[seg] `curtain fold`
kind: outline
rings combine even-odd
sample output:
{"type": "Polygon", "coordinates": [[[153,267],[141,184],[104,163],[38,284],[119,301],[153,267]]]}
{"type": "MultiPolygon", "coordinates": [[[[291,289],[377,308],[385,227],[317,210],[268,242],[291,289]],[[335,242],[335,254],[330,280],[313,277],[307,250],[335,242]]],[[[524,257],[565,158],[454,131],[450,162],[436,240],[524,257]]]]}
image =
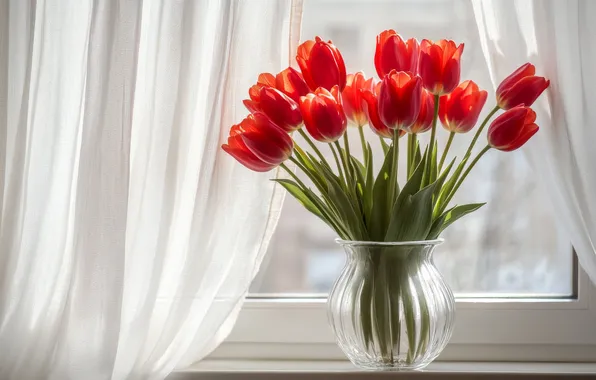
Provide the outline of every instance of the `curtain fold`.
{"type": "Polygon", "coordinates": [[[0,1],[0,352],[0,379],[158,379],[207,355],[228,335],[263,257],[281,208],[283,193],[268,180],[278,173],[256,173],[246,170],[220,150],[230,126],[247,114],[240,102],[260,72],[276,72],[288,66],[299,37],[301,2],[229,0],[209,1],[128,0],[108,1],[0,1]]]}
{"type": "Polygon", "coordinates": [[[596,29],[593,20],[596,16],[596,2],[585,0],[528,0],[472,0],[484,54],[495,86],[517,67],[528,61],[536,65],[537,72],[551,80],[548,96],[540,98],[533,107],[536,111],[540,131],[529,143],[527,149],[528,156],[540,180],[552,199],[552,204],[576,251],[580,263],[593,282],[596,283],[596,200],[593,196],[596,192],[596,151],[593,147],[596,137],[596,109],[592,106],[596,101],[596,95],[592,89],[596,87],[596,47],[593,42],[596,29]]]}

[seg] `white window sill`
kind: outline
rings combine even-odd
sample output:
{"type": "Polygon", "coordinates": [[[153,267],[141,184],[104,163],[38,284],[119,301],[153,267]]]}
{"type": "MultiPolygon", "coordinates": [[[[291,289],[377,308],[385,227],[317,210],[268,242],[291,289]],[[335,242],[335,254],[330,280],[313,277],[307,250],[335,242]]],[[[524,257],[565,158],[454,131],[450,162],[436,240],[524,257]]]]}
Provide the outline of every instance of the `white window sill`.
{"type": "Polygon", "coordinates": [[[571,376],[575,379],[596,379],[596,363],[507,363],[493,362],[489,363],[479,362],[437,362],[433,363],[423,371],[407,372],[371,372],[359,370],[346,361],[271,361],[255,360],[249,361],[227,360],[206,360],[188,369],[171,374],[166,380],[307,380],[335,380],[344,379],[353,380],[380,379],[449,380],[477,380],[512,379],[546,379],[551,380],[566,379],[571,376]]]}

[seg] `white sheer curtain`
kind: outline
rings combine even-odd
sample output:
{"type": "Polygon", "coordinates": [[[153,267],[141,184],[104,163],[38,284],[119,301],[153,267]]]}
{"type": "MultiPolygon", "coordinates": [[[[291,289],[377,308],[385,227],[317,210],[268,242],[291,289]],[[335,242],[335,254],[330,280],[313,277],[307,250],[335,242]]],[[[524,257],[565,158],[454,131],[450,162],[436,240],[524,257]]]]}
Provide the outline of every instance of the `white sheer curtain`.
{"type": "Polygon", "coordinates": [[[533,107],[537,112],[540,131],[529,143],[526,150],[539,178],[552,199],[552,206],[566,230],[577,253],[579,262],[595,284],[596,282],[596,112],[596,45],[593,40],[596,35],[596,2],[592,0],[472,0],[485,56],[495,86],[518,66],[528,61],[535,63],[538,73],[552,80],[548,95],[538,100],[533,107]]]}
{"type": "Polygon", "coordinates": [[[241,100],[260,71],[277,71],[286,67],[299,39],[301,1],[192,1],[0,0],[0,353],[0,379],[161,379],[171,372],[205,356],[228,334],[261,260],[278,216],[283,194],[268,179],[277,173],[257,174],[244,169],[220,150],[230,125],[245,116],[241,100]]]}

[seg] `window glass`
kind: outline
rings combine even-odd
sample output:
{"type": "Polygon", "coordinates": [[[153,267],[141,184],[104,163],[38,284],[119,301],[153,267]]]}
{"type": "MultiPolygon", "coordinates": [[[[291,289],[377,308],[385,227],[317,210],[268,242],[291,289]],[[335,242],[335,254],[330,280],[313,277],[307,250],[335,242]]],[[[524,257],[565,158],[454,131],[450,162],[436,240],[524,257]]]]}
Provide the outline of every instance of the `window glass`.
{"type": "MultiPolygon", "coordinates": [[[[552,296],[570,295],[572,291],[573,269],[572,250],[549,207],[549,201],[538,184],[530,166],[521,150],[510,153],[491,151],[484,156],[463,185],[454,200],[458,204],[488,202],[482,209],[461,219],[444,232],[445,243],[435,250],[435,263],[457,294],[490,295],[502,294],[552,296]]],[[[406,38],[449,39],[466,44],[462,58],[462,80],[472,79],[482,88],[489,91],[485,114],[494,106],[495,102],[490,79],[481,49],[471,3],[465,0],[368,0],[305,0],[304,5],[302,40],[311,39],[318,35],[326,40],[331,39],[342,52],[349,72],[363,70],[367,76],[376,76],[373,62],[376,34],[390,27],[406,38]]],[[[291,197],[287,196],[279,223],[261,270],[251,289],[252,293],[309,295],[327,293],[344,264],[344,253],[334,241],[336,235],[329,227],[308,212],[291,197]]],[[[474,132],[455,137],[450,157],[463,156],[474,132]]],[[[367,136],[379,161],[382,155],[377,137],[367,129],[367,136]]],[[[349,130],[353,151],[359,153],[358,135],[355,127],[349,130]]],[[[438,126],[438,139],[441,153],[448,134],[438,126]]],[[[476,150],[482,149],[486,139],[482,135],[476,150]]],[[[306,146],[297,136],[298,144],[306,146]]]]}

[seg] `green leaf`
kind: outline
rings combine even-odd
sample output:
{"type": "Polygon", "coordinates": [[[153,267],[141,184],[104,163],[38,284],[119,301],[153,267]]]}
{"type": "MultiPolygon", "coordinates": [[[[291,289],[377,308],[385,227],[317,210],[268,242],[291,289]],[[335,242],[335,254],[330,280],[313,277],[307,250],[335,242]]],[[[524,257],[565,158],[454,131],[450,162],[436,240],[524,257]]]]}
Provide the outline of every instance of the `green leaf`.
{"type": "Polygon", "coordinates": [[[357,170],[356,169],[357,174],[364,176],[366,175],[366,168],[364,164],[362,163],[356,158],[352,156],[351,157],[353,165],[357,170]]]}
{"type": "Polygon", "coordinates": [[[325,219],[334,231],[343,239],[350,240],[350,235],[346,226],[343,220],[322,200],[310,189],[308,187],[305,192],[321,211],[325,218],[325,219]]]}
{"type": "Polygon", "coordinates": [[[438,151],[438,143],[439,142],[435,141],[434,148],[432,151],[431,162],[431,171],[429,179],[429,183],[431,183],[435,181],[437,177],[438,169],[437,157],[438,151]]]}
{"type": "Polygon", "coordinates": [[[392,214],[393,216],[399,210],[400,204],[404,201],[407,196],[411,196],[418,192],[423,186],[422,183],[425,165],[425,159],[422,159],[417,166],[411,176],[408,180],[398,196],[393,209],[392,214]]]}
{"type": "Polygon", "coordinates": [[[322,161],[320,160],[315,156],[309,152],[306,152],[307,155],[311,161],[320,165],[323,165],[327,167],[331,170],[332,170],[329,166],[329,165],[326,161],[322,161]]]}
{"type": "Polygon", "coordinates": [[[425,240],[432,226],[433,200],[433,195],[436,184],[436,182],[419,191],[413,195],[406,195],[400,205],[396,204],[393,211],[391,220],[385,237],[385,241],[414,241],[425,240]]]}
{"type": "Polygon", "coordinates": [[[413,170],[417,167],[421,160],[422,160],[422,156],[419,142],[420,141],[416,140],[416,152],[414,156],[414,159],[413,164],[414,168],[411,169],[413,170]]]}
{"type": "Polygon", "coordinates": [[[363,202],[365,218],[366,225],[369,226],[371,218],[373,203],[373,192],[374,180],[373,167],[372,150],[370,144],[368,144],[367,155],[365,160],[366,166],[366,174],[364,196],[364,202],[363,202]]]}
{"type": "Polygon", "coordinates": [[[393,147],[389,147],[386,153],[384,162],[374,182],[372,194],[372,206],[370,222],[368,224],[369,240],[374,241],[383,241],[387,228],[389,222],[387,218],[387,197],[388,185],[390,177],[390,173],[393,147]]]}
{"type": "Polygon", "coordinates": [[[463,170],[467,162],[467,158],[464,158],[460,163],[451,177],[445,184],[441,189],[435,207],[434,214],[436,215],[440,213],[448,206],[444,203],[453,189],[463,170]]]}
{"type": "Polygon", "coordinates": [[[423,240],[431,226],[432,221],[433,201],[433,196],[436,186],[441,184],[436,182],[433,184],[421,189],[424,175],[427,153],[419,163],[412,175],[403,188],[396,201],[391,212],[391,219],[384,238],[385,241],[394,241],[423,240]],[[427,209],[430,208],[430,215],[428,216],[427,209]]]}
{"type": "Polygon", "coordinates": [[[329,202],[332,202],[338,212],[345,223],[351,240],[366,240],[366,230],[359,212],[357,212],[359,205],[353,203],[343,189],[338,178],[331,170],[324,166],[321,166],[322,170],[322,173],[327,180],[328,188],[329,202]]]}
{"type": "Polygon", "coordinates": [[[341,218],[337,217],[313,191],[307,188],[305,190],[293,181],[286,179],[273,179],[271,180],[278,183],[281,185],[296,199],[309,211],[318,217],[331,227],[342,239],[349,239],[349,235],[346,233],[346,229],[341,218]]]}
{"type": "Polygon", "coordinates": [[[310,198],[299,185],[295,182],[291,180],[287,179],[273,179],[271,180],[279,184],[283,187],[309,211],[317,216],[326,222],[325,218],[318,207],[312,202],[310,198]]]}
{"type": "Polygon", "coordinates": [[[317,170],[320,165],[316,160],[312,161],[309,157],[299,146],[296,145],[294,146],[296,158],[301,165],[300,169],[310,178],[313,183],[321,193],[325,192],[327,187],[326,183],[319,170],[317,170]]]}
{"type": "Polygon", "coordinates": [[[382,148],[385,155],[386,156],[387,156],[390,146],[385,140],[383,137],[379,137],[379,139],[381,143],[382,148]]]}
{"type": "MultiPolygon", "coordinates": [[[[362,218],[365,214],[365,210],[364,201],[366,188],[365,177],[366,172],[362,172],[366,170],[363,165],[362,170],[359,169],[355,170],[356,176],[356,180],[354,184],[354,193],[357,199],[359,214],[362,218]]],[[[356,167],[358,164],[362,165],[356,158],[351,157],[353,162],[356,167]]]]}
{"type": "Polygon", "coordinates": [[[353,157],[351,157],[353,163],[357,170],[355,170],[356,176],[356,181],[360,184],[362,185],[362,193],[364,190],[365,185],[365,181],[366,169],[363,164],[353,157]]]}
{"type": "Polygon", "coordinates": [[[464,205],[456,206],[448,210],[439,217],[433,224],[431,229],[428,234],[427,239],[431,240],[439,237],[440,233],[457,220],[466,215],[477,210],[481,207],[487,203],[475,203],[473,204],[468,204],[464,205]]]}
{"type": "Polygon", "coordinates": [[[455,162],[456,158],[453,158],[453,159],[449,164],[443,171],[440,176],[435,182],[436,182],[434,197],[437,200],[443,187],[443,183],[445,182],[447,176],[451,170],[455,162]]]}
{"type": "Polygon", "coordinates": [[[283,187],[309,211],[318,217],[331,227],[331,228],[337,232],[340,237],[346,238],[345,228],[342,225],[341,220],[337,220],[325,207],[324,203],[309,189],[303,189],[296,182],[286,179],[273,179],[271,180],[278,183],[283,187]]]}

